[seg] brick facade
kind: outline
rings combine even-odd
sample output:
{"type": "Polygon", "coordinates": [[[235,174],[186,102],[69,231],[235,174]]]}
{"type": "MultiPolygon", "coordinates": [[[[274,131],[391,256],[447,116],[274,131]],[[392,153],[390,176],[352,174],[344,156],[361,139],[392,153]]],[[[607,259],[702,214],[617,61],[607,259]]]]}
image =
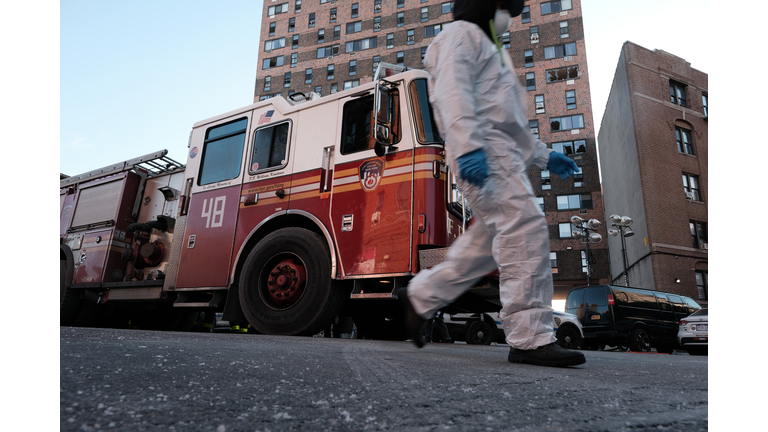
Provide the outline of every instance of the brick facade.
{"type": "MultiPolygon", "coordinates": [[[[702,96],[708,93],[708,75],[691,67],[684,59],[660,50],[650,50],[627,41],[623,47],[599,137],[606,208],[606,213],[626,214],[635,218],[635,237],[627,240],[630,285],[675,292],[689,296],[706,306],[708,297],[699,294],[696,279],[696,271],[707,273],[708,238],[694,240],[691,234],[690,221],[707,224],[708,202],[708,126],[702,96]],[[686,199],[683,176],[693,176],[698,181],[697,196],[693,199],[686,199]],[[678,127],[690,134],[690,150],[678,149],[676,134],[678,127]],[[684,107],[670,95],[670,82],[684,90],[684,107]]],[[[620,246],[616,251],[612,244],[612,276],[615,280],[623,273],[623,266],[613,264],[620,261],[620,246]]]]}
{"type": "MultiPolygon", "coordinates": [[[[344,81],[359,80],[360,85],[372,80],[374,70],[372,65],[375,55],[383,62],[397,63],[397,52],[404,52],[403,64],[410,68],[422,68],[421,55],[432,39],[425,34],[426,27],[449,23],[453,20],[452,12],[444,13],[446,1],[432,0],[403,0],[400,8],[397,0],[381,0],[381,12],[374,11],[376,2],[340,0],[320,4],[320,0],[302,0],[300,13],[295,11],[295,0],[277,0],[273,2],[265,2],[254,99],[280,94],[287,97],[292,91],[309,92],[320,86],[321,95],[329,94],[334,83],[342,91],[344,81]],[[377,47],[345,54],[345,43],[373,37],[377,38],[377,47]],[[317,58],[317,48],[339,44],[339,54],[331,58],[317,58]],[[286,37],[286,46],[266,53],[263,41],[286,37]],[[283,55],[284,65],[266,70],[262,68],[263,59],[283,55]],[[269,16],[268,8],[284,3],[288,4],[288,12],[269,16]],[[361,21],[361,31],[349,35],[346,31],[347,23],[361,21]],[[334,80],[326,79],[327,64],[334,64],[334,80]],[[352,59],[357,62],[355,75],[349,76],[349,63],[352,59]],[[304,83],[305,70],[312,68],[312,83],[304,83]],[[325,33],[325,43],[317,44],[318,32],[322,28],[325,33]],[[299,34],[299,47],[293,50],[291,40],[295,34],[299,34]],[[284,88],[284,75],[291,71],[291,85],[284,88]],[[264,78],[271,75],[270,90],[264,91],[264,78]],[[298,60],[295,67],[290,66],[291,53],[297,53],[298,60]],[[393,34],[394,46],[387,49],[387,34],[393,34]],[[315,13],[315,27],[308,26],[309,13],[315,13]],[[358,17],[351,18],[352,4],[358,4],[358,17]],[[333,40],[333,26],[340,26],[339,39],[333,40]],[[428,20],[422,23],[421,10],[428,7],[428,20]],[[290,18],[295,18],[295,31],[287,31],[290,18]],[[336,22],[330,22],[330,10],[336,8],[336,22]],[[380,17],[381,29],[374,31],[374,21],[380,17]],[[275,36],[269,36],[269,26],[275,22],[275,36]],[[403,26],[398,26],[398,13],[403,13],[403,26]],[[413,44],[407,41],[409,29],[413,31],[413,44]]],[[[538,120],[540,140],[548,144],[576,140],[585,140],[585,151],[571,156],[583,171],[583,184],[577,187],[572,179],[563,180],[553,174],[550,189],[543,189],[540,169],[534,167],[529,173],[534,193],[544,199],[544,208],[550,230],[551,250],[557,254],[557,268],[552,269],[555,282],[555,299],[564,299],[571,287],[587,284],[580,253],[585,245],[580,239],[560,239],[558,224],[568,223],[573,215],[579,215],[586,220],[594,218],[604,222],[604,210],[600,184],[581,7],[581,0],[572,0],[572,9],[556,13],[541,15],[541,0],[526,1],[530,11],[530,22],[523,22],[522,16],[513,18],[509,31],[508,49],[521,82],[526,84],[526,73],[535,73],[536,89],[528,92],[529,120],[538,120]],[[550,118],[582,114],[584,126],[575,131],[551,131],[550,118]],[[591,195],[591,208],[558,210],[557,197],[564,195],[591,195]],[[571,81],[546,82],[547,70],[578,66],[578,76],[571,81]],[[545,48],[574,43],[577,52],[568,58],[545,59],[545,48]],[[576,109],[566,108],[566,91],[575,91],[576,109]],[[545,112],[537,113],[534,104],[536,95],[544,96],[545,112]],[[525,53],[529,49],[533,55],[533,67],[525,67],[525,53]],[[531,27],[538,27],[538,43],[531,39],[531,27]],[[567,22],[567,37],[561,37],[561,22],[567,22]]],[[[591,283],[606,283],[610,278],[607,241],[589,245],[593,263],[591,283]]],[[[607,233],[604,225],[598,230],[605,240],[607,233]]]]}

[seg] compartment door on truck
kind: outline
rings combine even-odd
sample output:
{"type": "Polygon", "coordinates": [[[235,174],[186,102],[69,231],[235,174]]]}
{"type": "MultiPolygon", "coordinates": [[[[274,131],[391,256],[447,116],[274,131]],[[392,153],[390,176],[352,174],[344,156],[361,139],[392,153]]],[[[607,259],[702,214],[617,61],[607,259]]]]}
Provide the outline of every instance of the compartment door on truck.
{"type": "Polygon", "coordinates": [[[247,112],[193,129],[187,168],[187,178],[193,178],[186,227],[176,289],[190,288],[227,287],[242,184],[243,180],[251,113],[247,112]]]}
{"type": "Polygon", "coordinates": [[[390,149],[393,153],[378,157],[374,150],[375,141],[372,132],[374,125],[373,116],[374,94],[353,97],[341,100],[339,116],[341,121],[340,141],[335,158],[335,168],[331,204],[331,218],[343,271],[346,276],[403,273],[410,272],[411,226],[413,171],[413,146],[410,137],[408,122],[401,120],[401,108],[404,104],[403,92],[395,88],[391,93],[392,98],[389,104],[392,121],[391,133],[397,150],[390,149]]]}

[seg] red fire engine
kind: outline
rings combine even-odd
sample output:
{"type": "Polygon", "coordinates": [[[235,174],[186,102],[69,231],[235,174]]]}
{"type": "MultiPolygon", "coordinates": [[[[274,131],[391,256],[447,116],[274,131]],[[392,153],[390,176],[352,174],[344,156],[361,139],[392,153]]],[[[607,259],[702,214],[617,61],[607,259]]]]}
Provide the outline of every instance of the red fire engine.
{"type": "MultiPolygon", "coordinates": [[[[404,334],[397,315],[396,291],[420,270],[438,262],[471,216],[447,168],[443,144],[435,126],[427,93],[427,73],[419,70],[399,72],[397,66],[381,64],[382,77],[362,86],[325,96],[295,94],[287,99],[277,97],[195,123],[190,135],[186,165],[171,160],[164,151],[61,180],[61,325],[84,325],[95,317],[123,313],[140,322],[185,329],[201,310],[223,312],[224,320],[250,325],[264,334],[315,335],[338,315],[352,316],[361,332],[373,338],[402,338],[404,334]]],[[[453,307],[458,311],[484,312],[498,310],[498,286],[490,279],[461,298],[453,307]]]]}

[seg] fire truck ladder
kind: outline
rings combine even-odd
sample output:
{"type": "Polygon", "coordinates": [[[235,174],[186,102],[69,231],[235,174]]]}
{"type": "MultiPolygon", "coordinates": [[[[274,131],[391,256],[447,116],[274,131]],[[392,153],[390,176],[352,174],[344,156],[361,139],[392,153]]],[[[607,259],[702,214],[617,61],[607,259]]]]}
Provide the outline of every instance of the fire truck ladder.
{"type": "Polygon", "coordinates": [[[65,178],[60,181],[60,189],[98,178],[133,170],[140,171],[146,174],[147,178],[152,178],[161,175],[185,169],[184,165],[166,156],[169,150],[162,150],[98,169],[74,176],[65,178]]]}

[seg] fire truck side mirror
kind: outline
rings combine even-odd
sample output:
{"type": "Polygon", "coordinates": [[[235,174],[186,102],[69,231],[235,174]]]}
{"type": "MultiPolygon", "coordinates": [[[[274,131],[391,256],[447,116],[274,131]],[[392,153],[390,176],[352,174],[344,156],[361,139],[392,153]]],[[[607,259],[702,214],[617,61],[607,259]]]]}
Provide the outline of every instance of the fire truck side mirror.
{"type": "MultiPolygon", "coordinates": [[[[380,82],[377,82],[374,94],[374,117],[375,125],[374,130],[377,147],[382,146],[388,146],[392,145],[392,138],[390,131],[392,120],[391,98],[392,96],[390,90],[380,82]]],[[[377,155],[379,151],[377,148],[377,155]]]]}

